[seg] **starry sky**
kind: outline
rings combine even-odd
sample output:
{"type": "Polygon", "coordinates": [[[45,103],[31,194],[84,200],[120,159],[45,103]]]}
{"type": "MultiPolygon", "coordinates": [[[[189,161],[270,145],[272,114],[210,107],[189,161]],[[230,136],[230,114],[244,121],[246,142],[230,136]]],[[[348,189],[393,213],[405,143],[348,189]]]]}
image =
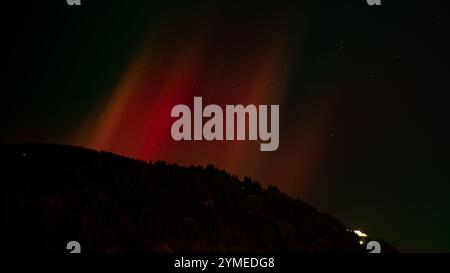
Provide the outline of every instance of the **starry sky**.
{"type": "Polygon", "coordinates": [[[41,1],[9,3],[1,9],[11,16],[2,18],[6,81],[1,89],[0,112],[0,143],[36,142],[69,144],[107,151],[144,160],[163,160],[183,165],[215,165],[241,177],[249,176],[265,185],[274,185],[290,195],[304,200],[341,220],[346,226],[386,240],[402,251],[450,251],[450,168],[449,57],[449,9],[440,1],[382,1],[382,7],[368,6],[364,0],[338,1],[256,1],[112,1],[104,2],[83,0],[80,7],[69,7],[65,1],[41,1]],[[170,117],[171,108],[180,103],[192,105],[193,96],[202,96],[205,104],[280,104],[280,146],[276,152],[260,152],[258,141],[196,142],[175,142],[170,135],[170,128],[175,119],[170,117]]]}

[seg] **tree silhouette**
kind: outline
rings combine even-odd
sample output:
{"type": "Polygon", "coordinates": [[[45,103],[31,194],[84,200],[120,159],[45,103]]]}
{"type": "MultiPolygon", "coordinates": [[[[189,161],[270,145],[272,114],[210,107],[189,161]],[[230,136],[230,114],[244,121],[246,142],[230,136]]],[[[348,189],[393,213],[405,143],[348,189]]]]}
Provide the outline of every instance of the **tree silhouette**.
{"type": "Polygon", "coordinates": [[[293,199],[272,186],[265,189],[258,183],[247,177],[243,181],[211,165],[204,168],[198,166],[182,167],[161,162],[145,162],[127,158],[104,152],[98,152],[77,147],[41,144],[26,144],[22,145],[0,145],[3,188],[2,195],[3,249],[21,251],[65,251],[66,242],[75,240],[81,243],[83,252],[145,251],[156,252],[293,252],[364,252],[355,235],[349,232],[341,223],[329,216],[321,213],[302,201],[293,199]]]}

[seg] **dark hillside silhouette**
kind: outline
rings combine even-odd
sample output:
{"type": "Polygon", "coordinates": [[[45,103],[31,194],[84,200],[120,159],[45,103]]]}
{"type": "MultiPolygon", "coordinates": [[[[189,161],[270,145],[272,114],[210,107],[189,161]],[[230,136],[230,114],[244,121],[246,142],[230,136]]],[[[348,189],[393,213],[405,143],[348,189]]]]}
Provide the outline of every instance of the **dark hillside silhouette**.
{"type": "Polygon", "coordinates": [[[149,163],[118,156],[110,153],[94,151],[76,147],[41,144],[25,144],[21,145],[0,145],[2,193],[2,249],[10,251],[37,251],[66,252],[67,241],[79,240],[83,252],[126,252],[133,251],[176,252],[180,251],[195,252],[366,252],[356,235],[348,231],[340,222],[299,200],[294,200],[274,187],[263,188],[248,177],[241,181],[236,177],[212,167],[182,167],[161,162],[149,163]]]}

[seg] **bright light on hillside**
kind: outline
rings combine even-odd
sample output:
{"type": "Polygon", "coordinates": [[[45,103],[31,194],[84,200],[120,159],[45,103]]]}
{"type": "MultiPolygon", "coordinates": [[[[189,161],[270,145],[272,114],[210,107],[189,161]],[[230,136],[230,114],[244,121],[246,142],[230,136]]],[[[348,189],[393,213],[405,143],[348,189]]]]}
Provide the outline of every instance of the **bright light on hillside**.
{"type": "Polygon", "coordinates": [[[354,230],[353,232],[360,237],[364,238],[367,237],[367,234],[364,233],[359,230],[354,230]]]}

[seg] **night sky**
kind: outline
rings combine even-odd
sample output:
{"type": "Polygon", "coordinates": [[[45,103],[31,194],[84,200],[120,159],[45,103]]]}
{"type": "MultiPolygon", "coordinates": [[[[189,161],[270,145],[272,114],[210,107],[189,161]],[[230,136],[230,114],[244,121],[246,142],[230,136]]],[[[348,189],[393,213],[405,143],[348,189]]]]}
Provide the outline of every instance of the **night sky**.
{"type": "Polygon", "coordinates": [[[215,165],[241,177],[250,176],[265,185],[272,184],[341,220],[349,228],[360,229],[372,236],[382,238],[403,251],[450,251],[450,144],[449,93],[450,89],[449,26],[449,9],[437,1],[383,1],[380,7],[368,6],[365,0],[339,1],[298,1],[288,4],[277,1],[129,1],[82,1],[81,7],[70,7],[62,1],[38,1],[2,4],[2,27],[5,83],[1,87],[0,114],[0,143],[36,142],[70,144],[108,151],[143,160],[163,160],[184,165],[215,165]],[[170,128],[175,119],[170,117],[171,108],[180,103],[192,105],[194,96],[202,96],[205,104],[280,104],[280,146],[276,152],[260,152],[259,141],[175,142],[170,135],[170,128]]]}

